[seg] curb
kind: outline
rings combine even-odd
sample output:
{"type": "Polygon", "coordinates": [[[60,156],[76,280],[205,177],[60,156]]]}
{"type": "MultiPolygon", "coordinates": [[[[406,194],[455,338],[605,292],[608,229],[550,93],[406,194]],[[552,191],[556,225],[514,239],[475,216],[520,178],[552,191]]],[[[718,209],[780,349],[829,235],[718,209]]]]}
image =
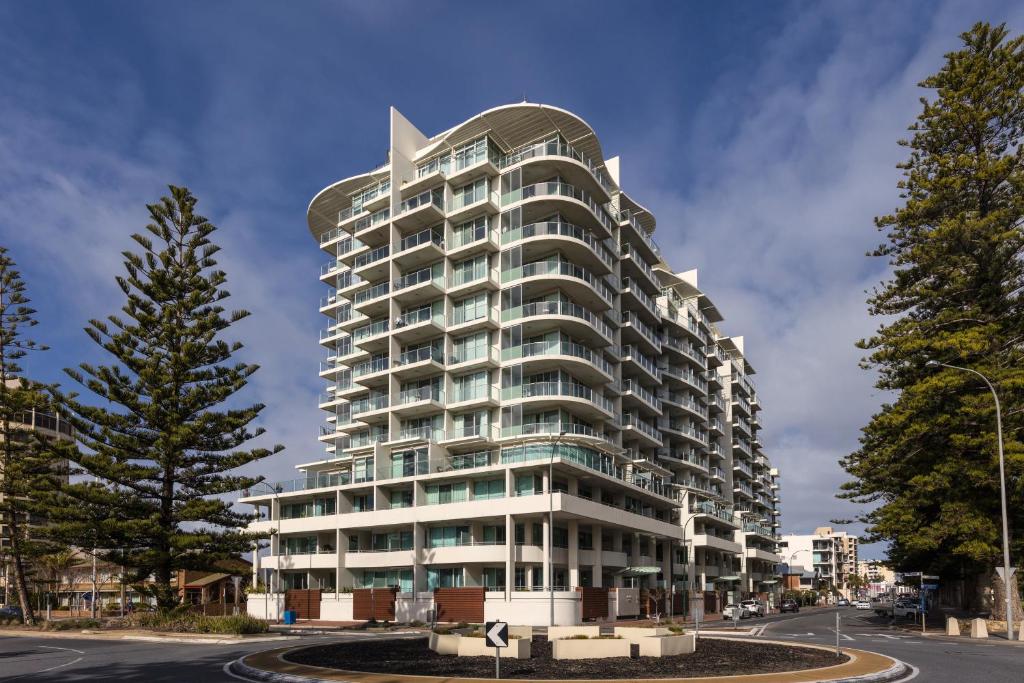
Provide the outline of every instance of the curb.
{"type": "Polygon", "coordinates": [[[182,634],[160,635],[140,633],[133,634],[103,633],[88,630],[78,631],[42,631],[36,632],[16,630],[0,630],[0,637],[10,637],[91,640],[162,642],[181,644],[221,645],[266,642],[277,642],[299,640],[301,636],[289,635],[262,635],[254,637],[230,637],[207,634],[197,634],[193,636],[182,634]]]}
{"type": "MultiPolygon", "coordinates": [[[[283,648],[279,650],[266,651],[244,656],[224,665],[223,672],[237,679],[270,683],[363,683],[376,677],[386,677],[389,682],[398,683],[402,681],[429,681],[442,680],[436,677],[407,674],[374,674],[367,672],[354,672],[338,670],[328,680],[311,675],[277,672],[252,666],[245,661],[247,657],[276,652],[275,660],[284,664],[283,655],[294,648],[283,648]]],[[[845,650],[851,660],[845,664],[851,664],[857,661],[857,653],[864,653],[889,660],[892,664],[884,670],[852,676],[829,677],[808,679],[803,683],[894,683],[911,673],[913,669],[901,660],[874,652],[857,650],[845,650]]],[[[806,673],[823,672],[833,666],[794,672],[777,672],[762,674],[749,674],[679,679],[630,679],[598,681],[586,681],[581,679],[578,683],[626,683],[630,680],[641,680],[653,683],[682,683],[719,682],[727,679],[740,683],[745,681],[768,683],[772,675],[783,676],[806,673]]],[[[801,643],[798,646],[831,651],[830,647],[801,643]]],[[[476,681],[481,679],[469,678],[443,677],[445,681],[476,681]]],[[[794,646],[793,642],[758,640],[760,642],[794,646]]],[[[291,667],[305,668],[313,672],[317,667],[290,664],[291,667]]],[[[535,679],[549,683],[559,679],[535,679]]],[[[564,683],[577,683],[575,680],[564,683]]]]}

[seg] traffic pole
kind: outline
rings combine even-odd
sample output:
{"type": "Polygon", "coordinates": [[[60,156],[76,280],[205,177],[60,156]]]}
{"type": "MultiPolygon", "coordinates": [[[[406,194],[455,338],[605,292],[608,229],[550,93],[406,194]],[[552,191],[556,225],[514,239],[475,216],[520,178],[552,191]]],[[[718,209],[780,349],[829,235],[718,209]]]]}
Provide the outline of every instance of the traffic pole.
{"type": "Polygon", "coordinates": [[[495,646],[496,658],[496,671],[495,678],[500,680],[500,648],[495,646]]]}
{"type": "Polygon", "coordinates": [[[836,653],[837,657],[841,657],[840,640],[840,613],[837,607],[835,615],[836,646],[836,653]]]}

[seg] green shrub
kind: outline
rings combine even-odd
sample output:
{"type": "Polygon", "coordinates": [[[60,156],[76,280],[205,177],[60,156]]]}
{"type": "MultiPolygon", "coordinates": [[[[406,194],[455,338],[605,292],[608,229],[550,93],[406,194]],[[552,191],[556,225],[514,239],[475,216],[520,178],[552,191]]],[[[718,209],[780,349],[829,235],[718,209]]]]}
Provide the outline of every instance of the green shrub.
{"type": "Polygon", "coordinates": [[[682,626],[672,625],[667,628],[673,633],[676,634],[681,634],[685,632],[685,630],[682,626]]]}
{"type": "Polygon", "coordinates": [[[418,628],[422,627],[426,624],[425,623],[419,620],[411,620],[413,621],[409,622],[409,626],[412,627],[418,628]]]}
{"type": "Polygon", "coordinates": [[[98,629],[103,626],[98,620],[87,618],[80,618],[78,619],[65,619],[45,622],[43,628],[47,630],[60,631],[91,629],[98,629]]]}
{"type": "Polygon", "coordinates": [[[227,634],[252,634],[268,632],[269,626],[266,621],[244,614],[229,616],[207,616],[193,613],[187,609],[176,608],[165,612],[153,612],[133,615],[130,622],[134,627],[171,632],[227,634]]]}
{"type": "Polygon", "coordinates": [[[440,635],[452,635],[452,629],[445,627],[438,627],[433,629],[433,633],[440,635]]]}
{"type": "Polygon", "coordinates": [[[578,634],[570,636],[565,640],[588,640],[590,637],[584,634],[578,634]]]}

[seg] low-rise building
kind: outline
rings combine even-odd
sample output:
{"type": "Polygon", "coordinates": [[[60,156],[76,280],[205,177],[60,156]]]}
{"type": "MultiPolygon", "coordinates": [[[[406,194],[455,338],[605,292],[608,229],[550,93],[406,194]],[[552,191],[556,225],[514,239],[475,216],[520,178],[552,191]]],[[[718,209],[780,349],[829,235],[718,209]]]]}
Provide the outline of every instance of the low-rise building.
{"type": "Polygon", "coordinates": [[[837,531],[830,527],[819,527],[811,534],[790,534],[782,536],[779,546],[780,555],[791,563],[809,568],[813,571],[818,588],[834,589],[846,597],[851,597],[847,577],[857,573],[858,538],[844,531],[837,531]]]}

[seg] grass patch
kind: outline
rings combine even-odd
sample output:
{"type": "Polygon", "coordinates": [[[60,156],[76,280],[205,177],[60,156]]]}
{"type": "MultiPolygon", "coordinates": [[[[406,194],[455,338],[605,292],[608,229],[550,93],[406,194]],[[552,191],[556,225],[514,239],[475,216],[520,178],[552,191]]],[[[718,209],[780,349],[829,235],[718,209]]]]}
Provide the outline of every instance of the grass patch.
{"type": "Polygon", "coordinates": [[[179,610],[173,610],[165,613],[157,612],[134,615],[131,620],[131,626],[157,631],[187,633],[231,634],[236,635],[265,633],[269,631],[269,624],[264,620],[245,614],[226,616],[207,616],[179,610]]]}

